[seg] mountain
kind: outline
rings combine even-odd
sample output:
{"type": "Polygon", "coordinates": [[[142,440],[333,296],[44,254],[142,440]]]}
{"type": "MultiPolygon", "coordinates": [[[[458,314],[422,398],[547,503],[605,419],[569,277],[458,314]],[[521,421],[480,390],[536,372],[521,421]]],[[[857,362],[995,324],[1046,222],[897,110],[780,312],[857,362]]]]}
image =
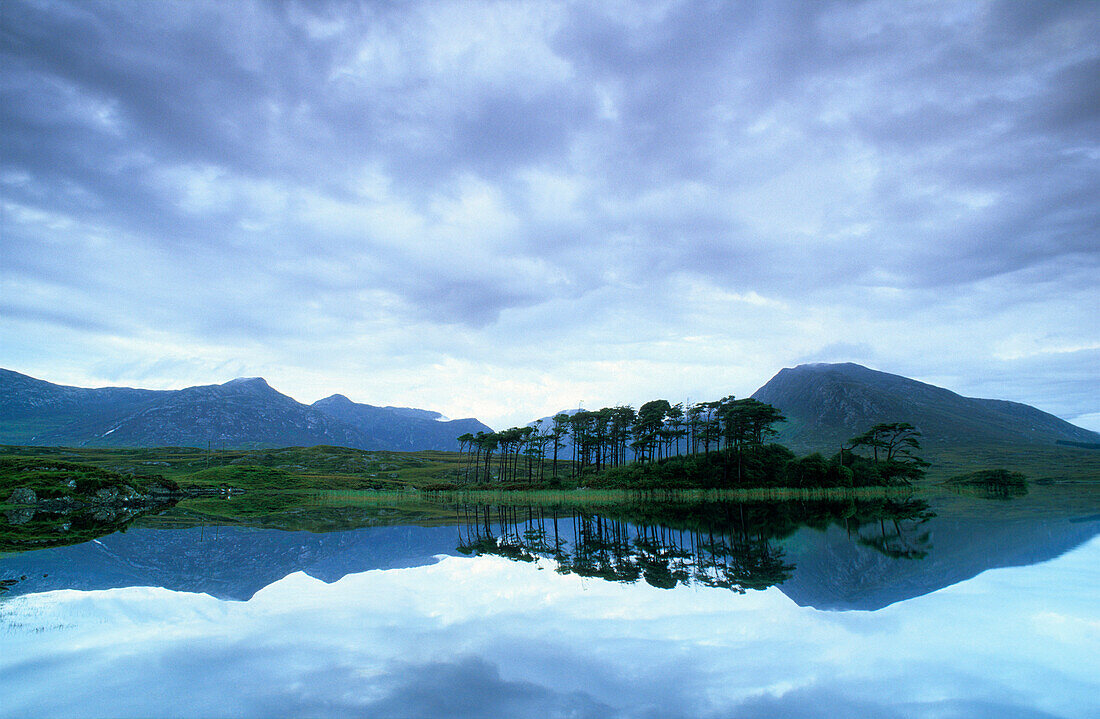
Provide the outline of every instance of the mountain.
{"type": "Polygon", "coordinates": [[[798,452],[817,451],[833,453],[847,440],[877,423],[903,421],[915,425],[922,433],[922,443],[930,449],[974,445],[1053,445],[1058,442],[1096,443],[1100,436],[1028,405],[1006,401],[964,397],[946,389],[850,363],[837,364],[807,364],[782,370],[751,396],[781,409],[788,421],[781,426],[777,440],[798,452]]]}
{"type": "Polygon", "coordinates": [[[0,442],[15,444],[45,444],[38,439],[43,434],[55,434],[63,428],[72,427],[71,432],[64,433],[66,437],[85,437],[94,430],[87,429],[135,411],[169,394],[169,392],[115,387],[92,389],[56,385],[8,370],[0,369],[0,442]]]}
{"type": "Polygon", "coordinates": [[[473,418],[445,421],[439,413],[426,410],[394,407],[381,407],[357,403],[340,394],[335,394],[311,404],[312,408],[353,427],[376,441],[384,444],[385,448],[400,451],[427,450],[459,451],[460,447],[456,437],[467,433],[492,432],[491,428],[473,418]]]}
{"type": "Polygon", "coordinates": [[[373,409],[374,423],[343,419],[330,409],[339,401],[317,403],[319,407],[309,407],[275,390],[263,378],[240,378],[218,385],[197,386],[179,390],[158,391],[124,388],[88,389],[56,385],[7,370],[0,370],[0,443],[47,446],[112,446],[117,447],[182,446],[238,448],[333,445],[367,449],[399,450],[458,449],[454,438],[469,429],[489,429],[475,420],[437,422],[438,412],[403,408],[380,408],[346,402],[351,406],[373,409]]]}

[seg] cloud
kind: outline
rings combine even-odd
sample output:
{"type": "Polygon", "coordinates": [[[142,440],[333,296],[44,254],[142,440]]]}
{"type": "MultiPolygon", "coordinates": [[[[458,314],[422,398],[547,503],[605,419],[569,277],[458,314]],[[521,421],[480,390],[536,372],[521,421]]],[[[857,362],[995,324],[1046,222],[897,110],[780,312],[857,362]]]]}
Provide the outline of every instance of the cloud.
{"type": "MultiPolygon", "coordinates": [[[[421,716],[485,717],[514,716],[577,717],[604,717],[616,715],[612,708],[581,692],[563,692],[529,682],[503,680],[499,668],[476,656],[448,662],[435,662],[422,665],[397,665],[389,669],[381,687],[371,687],[382,697],[355,707],[355,714],[382,717],[421,716]]],[[[297,707],[291,713],[313,714],[309,707],[297,707]]],[[[271,709],[283,712],[283,705],[276,701],[271,709]]]]}
{"type": "MultiPolygon", "coordinates": [[[[439,350],[416,368],[422,378],[443,360],[470,368],[452,381],[478,384],[493,374],[558,373],[603,360],[610,336],[651,338],[634,346],[639,359],[658,355],[681,337],[707,336],[735,364],[746,395],[780,366],[843,345],[868,346],[867,357],[896,356],[900,337],[941,337],[947,345],[1005,323],[1039,341],[1055,323],[1064,345],[1095,342],[1099,327],[1082,309],[1100,301],[1092,279],[1100,262],[1100,149],[1096,144],[1100,14],[1094,4],[945,3],[901,8],[890,2],[757,5],[710,3],[405,3],[195,2],[188,5],[12,2],[4,3],[0,194],[4,215],[3,277],[7,327],[67,327],[108,365],[110,337],[125,336],[151,367],[165,343],[139,341],[167,330],[179,346],[222,347],[213,363],[286,377],[291,394],[309,391],[318,358],[302,352],[300,339],[347,352],[333,359],[334,392],[395,391],[403,366],[372,387],[359,378],[364,350],[387,351],[394,366],[426,344],[439,350]],[[773,310],[715,317],[727,295],[767,298],[773,310]],[[542,337],[548,360],[529,360],[528,335],[542,337]]],[[[14,353],[32,374],[88,375],[53,344],[14,353]]],[[[667,376],[642,376],[624,366],[622,395],[666,393],[667,376]]],[[[715,360],[695,387],[714,396],[728,395],[730,374],[715,360]]],[[[957,359],[963,372],[978,373],[997,351],[973,345],[957,359]]],[[[431,406],[453,416],[482,412],[481,408],[431,406]]],[[[1070,405],[1044,389],[1033,401],[1070,405]]],[[[930,361],[907,363],[919,373],[938,372],[930,361]]],[[[437,380],[427,403],[449,391],[437,380]]]]}

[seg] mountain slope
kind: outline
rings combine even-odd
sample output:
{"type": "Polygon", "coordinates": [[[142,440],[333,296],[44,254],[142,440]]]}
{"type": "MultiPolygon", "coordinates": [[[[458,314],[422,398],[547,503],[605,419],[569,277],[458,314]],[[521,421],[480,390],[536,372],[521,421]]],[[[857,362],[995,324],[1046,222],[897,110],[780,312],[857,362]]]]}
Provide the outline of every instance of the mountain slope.
{"type": "Polygon", "coordinates": [[[88,437],[97,426],[133,412],[172,393],[165,391],[110,387],[95,389],[89,389],[53,384],[5,369],[0,369],[0,442],[15,444],[47,444],[41,438],[48,435],[62,442],[77,443],[88,437]]]}
{"type": "Polygon", "coordinates": [[[1008,401],[968,398],[939,387],[849,363],[839,364],[808,364],[782,370],[751,396],[779,408],[789,420],[781,426],[778,440],[798,451],[818,450],[831,453],[851,437],[880,422],[906,421],[915,425],[923,434],[922,442],[928,447],[1000,444],[1054,445],[1057,441],[1096,442],[1100,436],[1028,405],[1008,401]]]}
{"type": "Polygon", "coordinates": [[[357,405],[343,398],[350,410],[344,413],[332,397],[311,408],[275,390],[260,378],[240,378],[223,384],[191,387],[182,390],[158,391],[123,388],[88,389],[56,385],[7,370],[0,370],[0,444],[127,447],[182,446],[238,448],[333,445],[357,448],[414,451],[433,449],[458,449],[455,437],[468,431],[484,431],[490,429],[476,420],[438,421],[439,414],[428,410],[357,405]]]}
{"type": "Polygon", "coordinates": [[[460,447],[456,438],[464,433],[491,432],[490,428],[476,419],[465,419],[442,421],[439,413],[418,409],[375,406],[353,402],[343,395],[336,394],[311,404],[312,408],[332,418],[354,427],[380,444],[379,448],[397,451],[430,450],[459,451],[460,447]]]}

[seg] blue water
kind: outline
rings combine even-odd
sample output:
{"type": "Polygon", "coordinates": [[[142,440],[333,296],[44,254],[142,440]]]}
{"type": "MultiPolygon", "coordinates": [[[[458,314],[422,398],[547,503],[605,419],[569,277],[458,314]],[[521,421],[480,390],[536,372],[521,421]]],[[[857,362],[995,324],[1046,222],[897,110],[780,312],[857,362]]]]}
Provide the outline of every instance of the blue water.
{"type": "Polygon", "coordinates": [[[989,524],[939,519],[921,527],[922,558],[895,559],[839,530],[802,529],[772,543],[795,568],[789,580],[763,590],[734,591],[689,580],[664,589],[643,581],[615,582],[564,572],[552,556],[517,562],[498,556],[464,556],[453,550],[464,535],[457,527],[377,527],[322,534],[239,528],[133,529],[88,544],[0,557],[0,576],[26,576],[0,602],[0,717],[94,716],[642,717],[1100,717],[1100,523],[1063,521],[989,524]]]}

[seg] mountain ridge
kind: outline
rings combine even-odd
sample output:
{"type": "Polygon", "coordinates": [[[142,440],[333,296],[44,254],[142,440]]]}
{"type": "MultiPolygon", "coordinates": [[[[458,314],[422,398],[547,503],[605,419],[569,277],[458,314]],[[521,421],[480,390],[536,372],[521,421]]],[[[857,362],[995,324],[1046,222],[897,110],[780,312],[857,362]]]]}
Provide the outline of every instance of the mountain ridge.
{"type": "Polygon", "coordinates": [[[354,402],[345,396],[336,394],[314,402],[311,407],[331,417],[354,427],[370,436],[385,442],[395,451],[436,450],[457,451],[459,447],[456,437],[467,433],[475,434],[479,431],[493,431],[474,417],[447,421],[437,412],[412,408],[382,407],[354,402]]]}
{"type": "Polygon", "coordinates": [[[439,421],[441,413],[411,408],[380,408],[356,404],[340,395],[349,405],[374,409],[374,425],[383,429],[375,434],[363,422],[346,421],[321,407],[306,405],[272,388],[262,377],[241,377],[221,384],[199,385],[176,390],[149,390],[111,387],[94,389],[57,385],[9,370],[0,369],[0,443],[49,446],[69,445],[118,447],[185,446],[232,448],[333,445],[393,451],[458,450],[456,437],[471,427],[489,429],[476,420],[439,421]]]}

